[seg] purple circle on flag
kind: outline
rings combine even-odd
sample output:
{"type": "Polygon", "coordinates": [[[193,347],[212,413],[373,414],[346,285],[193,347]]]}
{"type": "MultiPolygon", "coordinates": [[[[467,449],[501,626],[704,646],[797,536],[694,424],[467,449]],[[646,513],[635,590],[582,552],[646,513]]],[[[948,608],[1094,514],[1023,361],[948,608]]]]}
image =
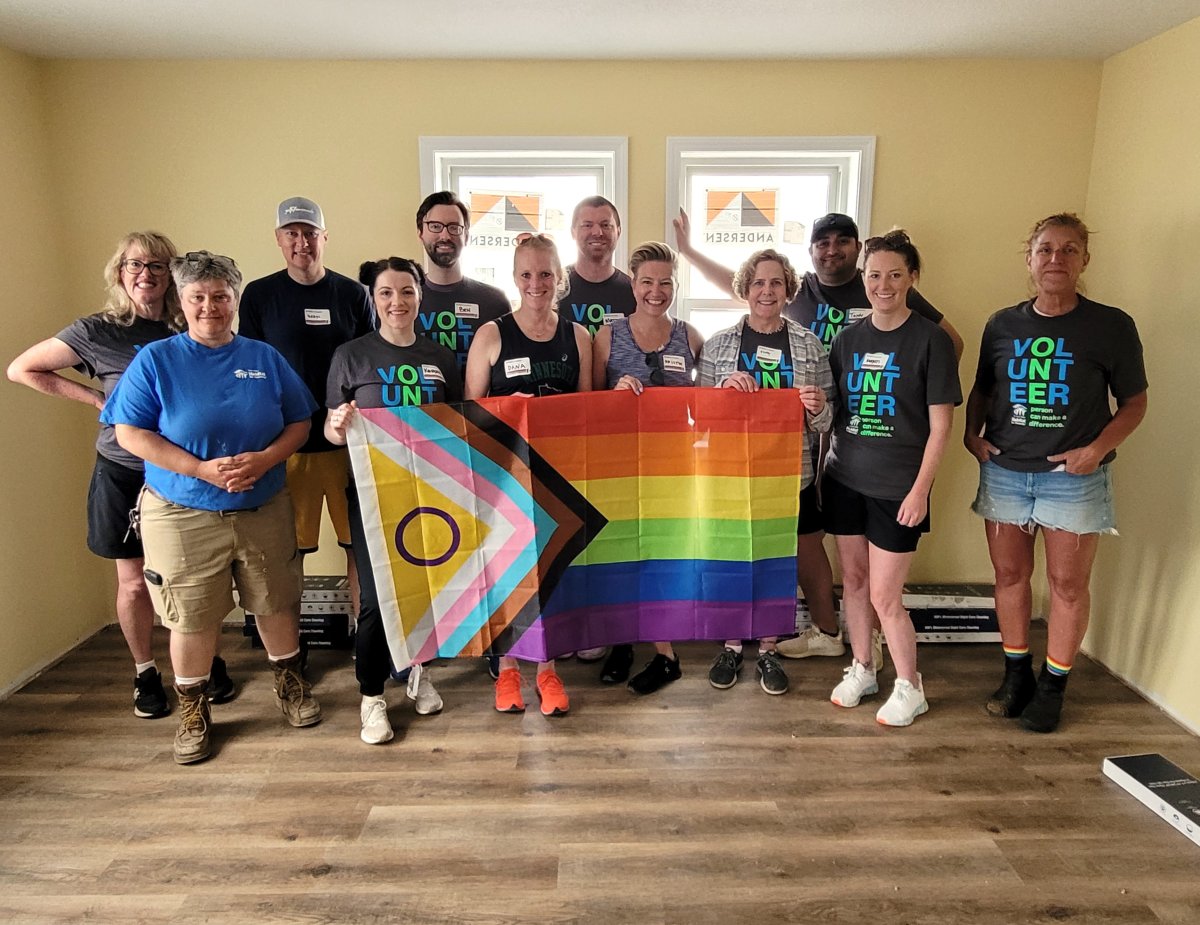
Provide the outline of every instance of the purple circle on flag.
{"type": "Polygon", "coordinates": [[[430,507],[417,507],[404,516],[396,528],[395,538],[397,550],[405,561],[415,566],[432,567],[442,564],[450,559],[459,548],[461,541],[461,532],[455,520],[445,511],[430,507]],[[442,519],[451,530],[451,541],[448,549],[438,557],[427,559],[414,556],[405,546],[403,537],[404,531],[411,522],[422,514],[428,514],[442,519]]]}

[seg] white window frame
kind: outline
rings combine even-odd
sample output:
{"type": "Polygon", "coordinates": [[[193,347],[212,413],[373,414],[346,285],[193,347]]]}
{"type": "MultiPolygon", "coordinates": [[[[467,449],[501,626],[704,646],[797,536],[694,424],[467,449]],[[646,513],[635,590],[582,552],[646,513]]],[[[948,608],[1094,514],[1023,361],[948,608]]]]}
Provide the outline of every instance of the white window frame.
{"type": "MultiPolygon", "coordinates": [[[[422,197],[438,191],[455,189],[455,175],[459,170],[479,171],[494,170],[517,175],[535,175],[549,168],[560,172],[574,169],[599,172],[602,187],[597,191],[617,207],[622,223],[627,221],[628,163],[628,139],[624,136],[421,136],[419,140],[420,178],[422,197]]],[[[617,266],[624,266],[627,254],[625,236],[621,235],[613,260],[617,266]]]]}
{"type": "MultiPolygon", "coordinates": [[[[728,167],[775,171],[789,167],[835,167],[838,176],[831,210],[854,216],[864,239],[869,236],[876,136],[742,137],[668,137],[666,148],[665,240],[674,241],[673,221],[687,198],[687,172],[694,167],[717,169],[728,167]]],[[[706,308],[731,309],[740,305],[735,300],[695,299],[688,296],[685,276],[679,288],[676,310],[680,318],[687,319],[693,310],[706,308]]],[[[696,228],[693,216],[693,235],[696,228]]]]}

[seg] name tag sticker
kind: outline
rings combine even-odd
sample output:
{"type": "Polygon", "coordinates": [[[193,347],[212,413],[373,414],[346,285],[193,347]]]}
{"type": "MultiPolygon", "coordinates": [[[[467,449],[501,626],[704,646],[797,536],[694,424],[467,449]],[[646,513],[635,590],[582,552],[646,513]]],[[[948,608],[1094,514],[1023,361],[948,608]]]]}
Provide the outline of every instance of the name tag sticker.
{"type": "Polygon", "coordinates": [[[304,313],[306,325],[331,325],[331,313],[329,309],[305,309],[304,313]]]}
{"type": "Polygon", "coordinates": [[[504,370],[506,378],[512,378],[520,376],[531,375],[531,360],[527,357],[506,360],[504,364],[504,370]]]}
{"type": "Polygon", "coordinates": [[[847,316],[849,322],[856,322],[870,315],[871,313],[871,308],[853,308],[848,311],[847,316]]]}
{"type": "Polygon", "coordinates": [[[861,368],[865,370],[876,371],[886,369],[888,362],[889,354],[885,353],[866,353],[862,359],[861,368]]]}
{"type": "Polygon", "coordinates": [[[760,362],[770,364],[777,364],[782,358],[782,350],[761,345],[756,350],[756,357],[760,362]]]}
{"type": "Polygon", "coordinates": [[[456,302],[454,308],[456,317],[462,318],[479,319],[479,305],[475,303],[466,303],[456,302]]]}
{"type": "Polygon", "coordinates": [[[662,357],[662,366],[665,371],[676,372],[686,372],[686,368],[685,357],[678,355],[670,355],[664,354],[662,357]]]}
{"type": "Polygon", "coordinates": [[[603,319],[603,323],[606,325],[611,325],[616,319],[625,317],[623,314],[615,312],[606,312],[603,319]]]}
{"type": "Polygon", "coordinates": [[[433,364],[422,364],[421,370],[425,380],[445,382],[445,378],[441,369],[437,366],[433,364]]]}

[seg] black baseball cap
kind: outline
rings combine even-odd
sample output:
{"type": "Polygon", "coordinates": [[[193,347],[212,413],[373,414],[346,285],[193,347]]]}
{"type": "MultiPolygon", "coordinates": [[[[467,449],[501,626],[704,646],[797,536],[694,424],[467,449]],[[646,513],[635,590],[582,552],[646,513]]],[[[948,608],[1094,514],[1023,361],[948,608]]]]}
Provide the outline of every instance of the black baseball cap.
{"type": "Polygon", "coordinates": [[[847,234],[857,240],[860,238],[859,230],[855,222],[850,216],[839,213],[829,213],[816,220],[813,224],[809,243],[813,243],[831,233],[847,234]]]}

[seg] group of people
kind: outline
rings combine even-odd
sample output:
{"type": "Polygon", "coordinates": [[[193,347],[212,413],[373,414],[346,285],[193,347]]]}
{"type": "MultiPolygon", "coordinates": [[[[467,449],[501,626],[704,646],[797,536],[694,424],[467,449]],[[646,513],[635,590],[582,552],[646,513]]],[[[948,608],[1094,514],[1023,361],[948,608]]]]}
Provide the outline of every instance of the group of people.
{"type": "MultiPolygon", "coordinates": [[[[172,709],[150,646],[155,612],[168,628],[179,721],[173,755],[183,765],[211,755],[211,707],[237,693],[219,652],[221,623],[233,606],[232,586],[263,638],[279,708],[294,727],[318,723],[322,713],[303,670],[298,633],[303,555],[315,549],[324,505],[345,550],[357,616],[355,643],[362,740],[377,745],[393,738],[384,692],[391,664],[345,442],[358,410],[497,396],[661,387],[796,388],[805,415],[796,572],[813,624],[794,639],[757,639],[756,677],[766,694],[785,694],[790,683],[779,659],[844,655],[824,534],[836,536],[851,661],[829,699],[848,709],[878,691],[884,636],[895,667],[896,683],[875,717],[884,725],[905,726],[929,709],[902,590],[920,536],[930,529],[929,495],[961,398],[957,366],[963,343],[952,325],[918,293],[920,254],[903,230],[862,241],[851,217],[831,212],[811,227],[812,272],[799,275],[785,254],[756,251],[734,273],[696,250],[685,213],[675,221],[677,248],[698,270],[747,306],[738,323],[707,338],[672,314],[678,271],[676,252],[652,241],[632,249],[628,275],[611,264],[622,229],[617,208],[600,196],[582,201],[571,218],[578,261],[564,269],[549,235],[520,235],[513,256],[516,309],[499,289],[464,276],[459,261],[470,232],[470,210],[453,192],[427,196],[415,218],[424,260],[390,257],[361,264],[357,282],[324,266],[325,219],[317,204],[300,196],[278,204],[275,234],[286,268],[245,286],[233,259],[203,251],[179,255],[169,239],[152,231],[125,236],[106,267],[107,305],[26,351],[9,365],[9,379],[101,409],[101,428],[88,500],[88,548],[117,563],[117,616],[135,664],[134,711],[140,717],[165,716],[172,709]],[[99,392],[61,374],[72,368],[100,382],[99,392]]],[[[1088,580],[1099,534],[1115,531],[1109,464],[1146,410],[1146,379],[1136,327],[1126,313],[1080,296],[1077,283],[1088,262],[1088,228],[1067,212],[1035,224],[1025,249],[1035,296],[991,316],[966,410],[965,445],[982,467],[974,510],[985,519],[1005,661],[1005,675],[986,710],[1046,733],[1058,725],[1067,678],[1088,624],[1088,580]],[[1049,639],[1041,676],[1035,676],[1029,646],[1035,536],[1044,534],[1050,592],[1049,639]]],[[[656,653],[636,675],[633,642],[577,655],[603,663],[599,679],[648,695],[682,676],[671,640],[647,640],[656,653]]],[[[498,653],[490,659],[498,711],[525,711],[519,663],[498,653]]],[[[534,689],[546,716],[566,714],[570,702],[553,662],[538,664],[534,689]]],[[[739,680],[744,640],[726,640],[708,671],[711,686],[727,690],[739,680]]],[[[413,665],[406,691],[421,715],[443,708],[427,666],[413,665]]]]}

